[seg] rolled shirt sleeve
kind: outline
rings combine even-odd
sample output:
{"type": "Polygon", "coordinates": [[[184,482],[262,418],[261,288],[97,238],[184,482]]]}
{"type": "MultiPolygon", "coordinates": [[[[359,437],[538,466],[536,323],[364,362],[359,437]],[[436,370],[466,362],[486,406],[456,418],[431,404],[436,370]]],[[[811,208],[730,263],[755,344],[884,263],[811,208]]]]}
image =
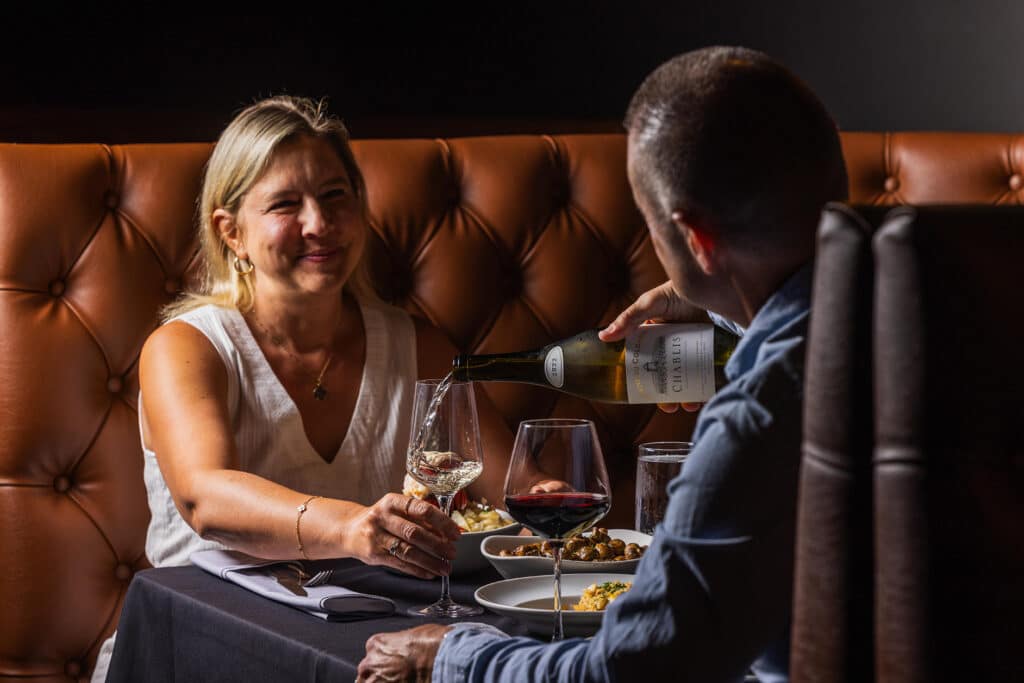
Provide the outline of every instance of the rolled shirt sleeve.
{"type": "Polygon", "coordinates": [[[773,439],[762,432],[771,425],[776,432],[781,425],[742,390],[725,390],[715,399],[719,409],[708,403],[702,434],[681,475],[672,482],[669,509],[640,563],[631,590],[609,605],[600,630],[592,640],[570,639],[553,645],[528,638],[511,638],[463,624],[445,638],[435,664],[434,681],[597,681],[630,680],[642,674],[651,680],[702,681],[740,681],[769,643],[786,637],[790,606],[796,465],[773,455],[773,439]],[[710,498],[701,494],[702,490],[730,491],[710,498]],[[750,440],[750,432],[758,432],[765,438],[750,440]],[[792,487],[777,483],[792,480],[792,487]],[[723,419],[714,416],[721,409],[723,419]]]}

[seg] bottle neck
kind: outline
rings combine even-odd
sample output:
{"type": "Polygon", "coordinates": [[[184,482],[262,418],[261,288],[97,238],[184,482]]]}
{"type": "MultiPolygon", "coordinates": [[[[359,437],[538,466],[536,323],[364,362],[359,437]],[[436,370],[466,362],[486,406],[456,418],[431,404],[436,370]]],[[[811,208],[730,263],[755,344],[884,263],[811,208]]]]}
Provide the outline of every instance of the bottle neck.
{"type": "Polygon", "coordinates": [[[477,355],[463,354],[456,356],[453,362],[453,378],[460,381],[502,381],[535,383],[545,382],[544,367],[544,356],[540,351],[499,354],[481,354],[477,355]]]}

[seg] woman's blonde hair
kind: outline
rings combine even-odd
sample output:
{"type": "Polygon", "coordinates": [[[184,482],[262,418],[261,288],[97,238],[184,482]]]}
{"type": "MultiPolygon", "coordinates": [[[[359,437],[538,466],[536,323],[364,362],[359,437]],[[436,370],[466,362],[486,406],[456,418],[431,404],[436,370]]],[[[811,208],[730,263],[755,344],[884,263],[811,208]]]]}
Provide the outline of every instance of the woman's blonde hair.
{"type": "MultiPolygon", "coordinates": [[[[368,207],[364,180],[351,149],[347,130],[341,121],[327,114],[324,102],[289,96],[277,96],[260,101],[246,108],[234,118],[221,134],[206,166],[198,210],[199,214],[198,226],[202,277],[199,290],[187,292],[163,309],[161,317],[165,321],[206,304],[234,307],[245,314],[254,306],[254,285],[252,275],[241,275],[233,266],[234,253],[223,240],[212,221],[213,213],[219,208],[237,216],[245,194],[263,174],[280,145],[302,134],[326,140],[336,151],[346,170],[354,191],[362,206],[364,216],[368,218],[368,207]]],[[[358,297],[376,299],[377,295],[369,281],[364,254],[346,285],[347,289],[358,297]]]]}

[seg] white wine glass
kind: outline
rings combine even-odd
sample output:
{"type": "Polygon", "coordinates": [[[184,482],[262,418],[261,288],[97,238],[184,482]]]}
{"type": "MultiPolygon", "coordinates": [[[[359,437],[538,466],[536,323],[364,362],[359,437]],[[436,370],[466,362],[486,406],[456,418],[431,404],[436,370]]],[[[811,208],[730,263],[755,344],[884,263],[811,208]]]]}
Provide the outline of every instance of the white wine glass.
{"type": "Polygon", "coordinates": [[[520,422],[513,448],[505,484],[505,507],[513,518],[550,543],[554,562],[554,619],[552,641],[563,640],[561,588],[560,584],[562,547],[567,539],[590,528],[607,513],[611,505],[611,493],[602,451],[593,422],[589,420],[565,419],[539,419],[520,422]],[[548,482],[544,487],[537,486],[542,480],[548,482]]]}
{"type": "MultiPolygon", "coordinates": [[[[442,380],[420,380],[415,386],[409,445],[407,455],[407,473],[431,491],[445,515],[450,516],[453,497],[482,473],[483,459],[475,398],[471,382],[452,382],[450,376],[442,380]]],[[[458,604],[451,599],[449,576],[442,575],[442,589],[439,601],[422,608],[410,608],[409,613],[418,616],[453,618],[478,615],[484,611],[479,606],[458,604]]]]}

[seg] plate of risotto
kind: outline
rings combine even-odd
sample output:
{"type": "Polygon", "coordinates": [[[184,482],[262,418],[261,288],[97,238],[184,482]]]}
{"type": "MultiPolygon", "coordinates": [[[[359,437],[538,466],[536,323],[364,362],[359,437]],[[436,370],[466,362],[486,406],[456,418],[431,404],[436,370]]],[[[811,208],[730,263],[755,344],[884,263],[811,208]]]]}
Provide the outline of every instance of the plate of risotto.
{"type": "MultiPolygon", "coordinates": [[[[561,585],[563,609],[563,628],[566,636],[591,637],[600,627],[604,612],[611,604],[629,591],[633,583],[633,575],[611,573],[563,574],[561,585]]],[[[554,609],[554,589],[552,575],[521,577],[499,581],[483,586],[476,591],[475,598],[480,605],[493,612],[518,619],[534,634],[550,638],[554,609]]]]}

